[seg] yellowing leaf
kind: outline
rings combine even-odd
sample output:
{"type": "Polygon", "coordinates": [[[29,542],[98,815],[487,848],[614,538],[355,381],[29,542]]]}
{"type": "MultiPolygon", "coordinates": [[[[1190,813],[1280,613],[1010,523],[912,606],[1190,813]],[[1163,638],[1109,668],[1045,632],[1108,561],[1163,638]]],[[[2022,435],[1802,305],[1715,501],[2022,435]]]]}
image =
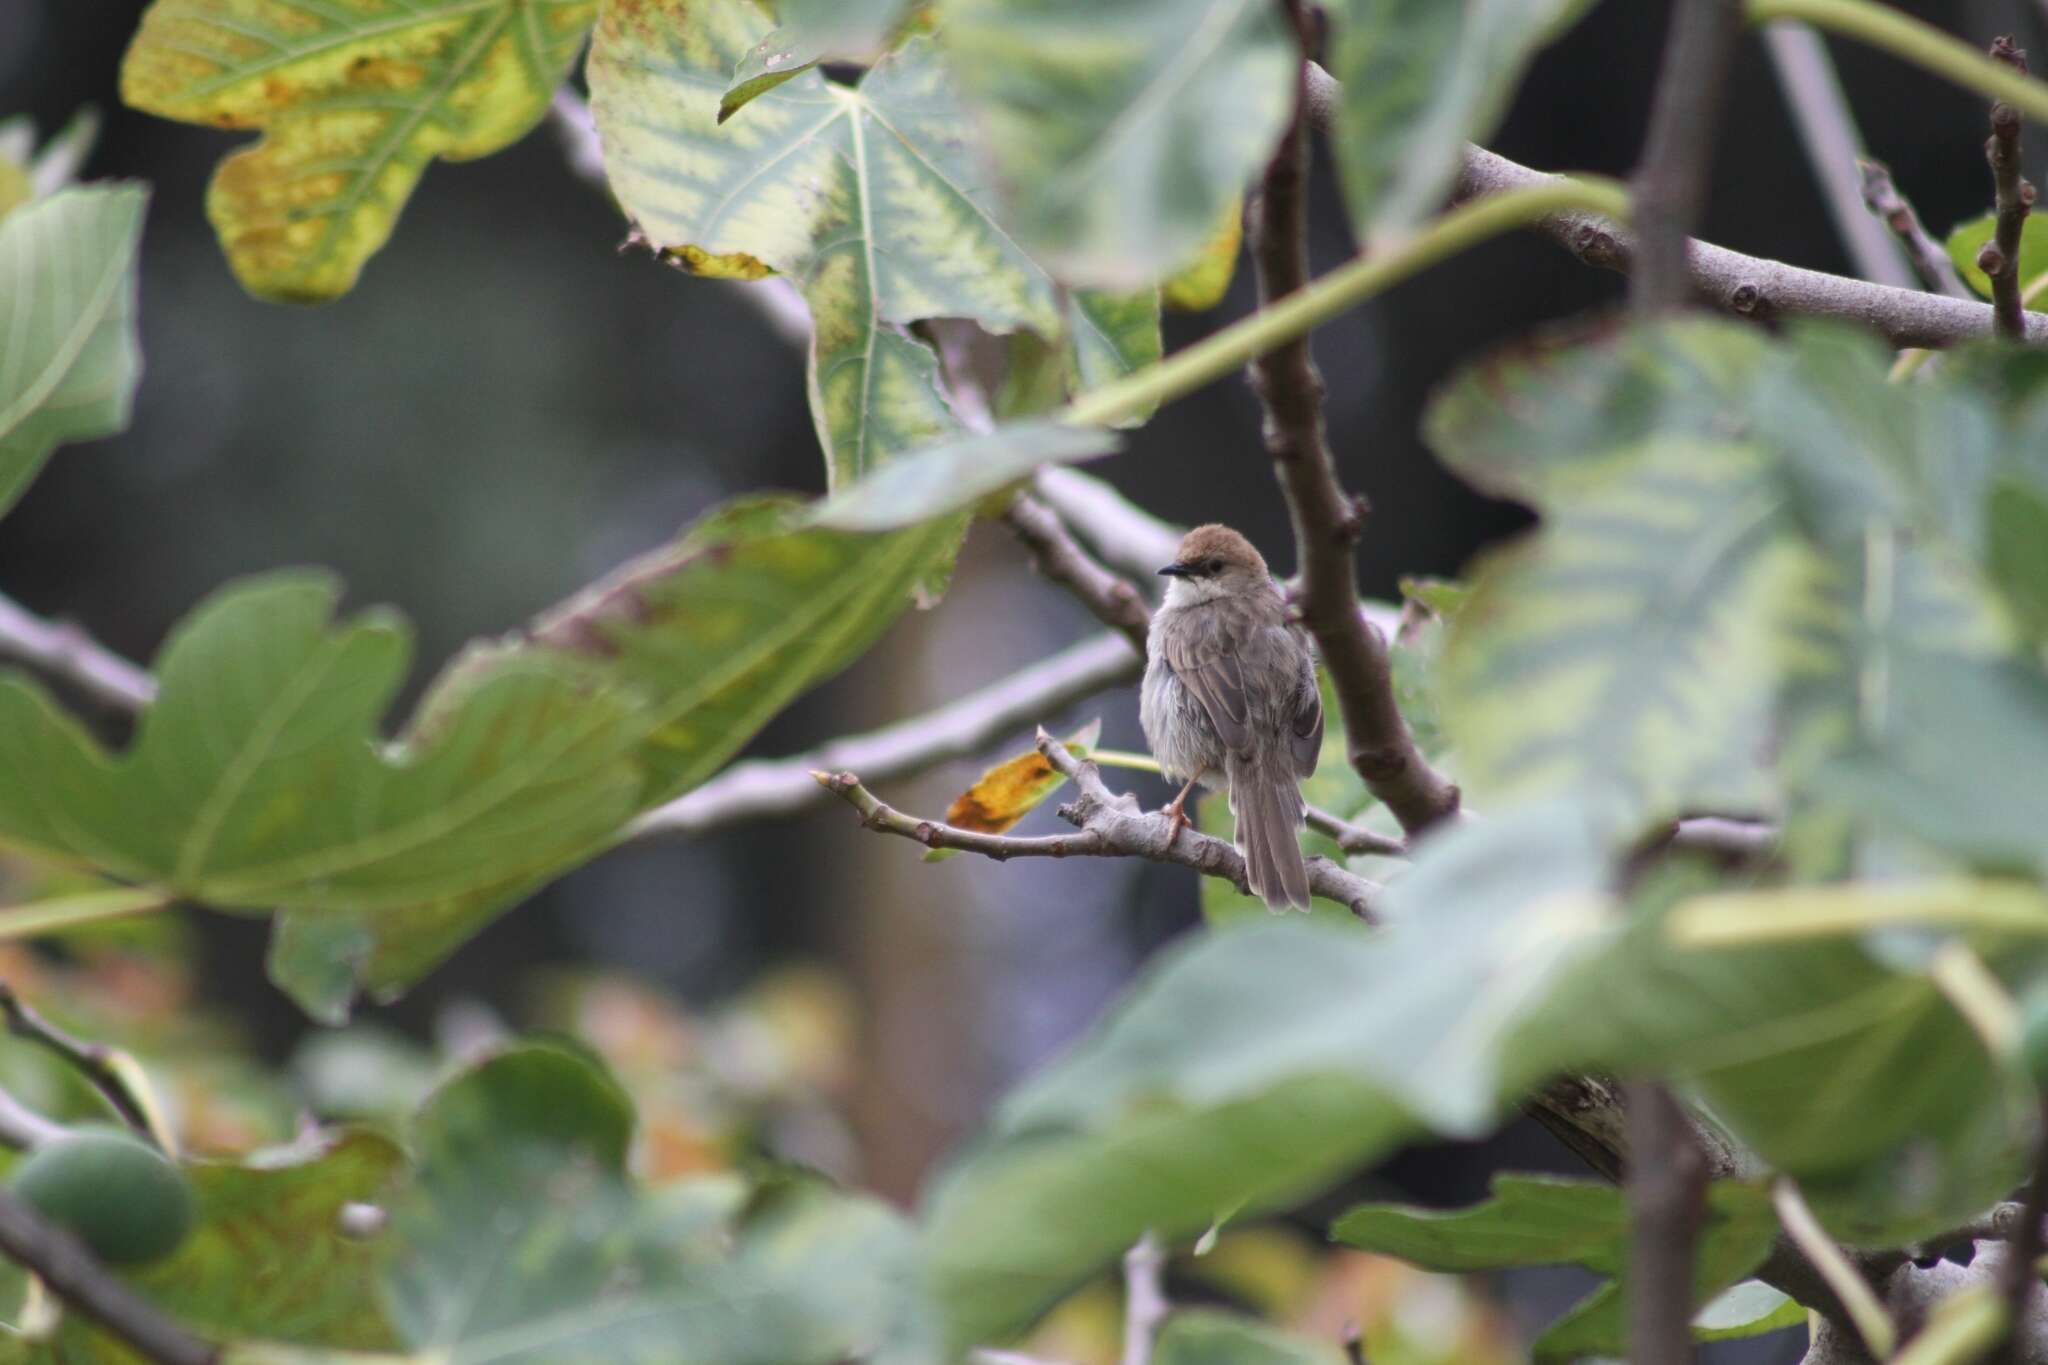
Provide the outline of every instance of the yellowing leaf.
{"type": "MultiPolygon", "coordinates": [[[[1035,748],[990,768],[949,806],[945,816],[946,822],[959,828],[999,835],[1010,830],[1066,781],[1035,748]]],[[[1084,754],[1098,742],[1102,723],[1097,719],[1065,740],[1068,747],[1084,754]]]]}
{"type": "Polygon", "coordinates": [[[1212,309],[1221,303],[1235,275],[1243,239],[1242,199],[1230,203],[1218,223],[1216,231],[1193,261],[1161,283],[1161,295],[1165,305],[1178,311],[1198,312],[1212,309]]]}
{"type": "Polygon", "coordinates": [[[596,11],[596,0],[157,0],[146,13],[122,68],[122,96],[131,106],[167,117],[226,128],[261,128],[265,137],[221,163],[208,193],[208,212],[239,281],[262,298],[307,302],[329,300],[352,287],[365,261],[383,245],[429,160],[470,160],[502,149],[535,126],[578,50],[596,11]]]}

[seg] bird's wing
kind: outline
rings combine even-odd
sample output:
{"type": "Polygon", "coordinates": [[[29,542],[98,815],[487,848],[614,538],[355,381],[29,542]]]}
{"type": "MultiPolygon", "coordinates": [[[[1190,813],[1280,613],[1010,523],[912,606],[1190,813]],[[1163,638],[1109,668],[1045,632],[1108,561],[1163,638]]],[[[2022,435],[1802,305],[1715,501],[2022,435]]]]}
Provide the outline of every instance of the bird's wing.
{"type": "Polygon", "coordinates": [[[1317,766],[1325,729],[1324,713],[1313,661],[1304,653],[1302,676],[1291,724],[1291,752],[1297,774],[1304,779],[1313,775],[1317,766]]]}
{"type": "Polygon", "coordinates": [[[1243,672],[1234,643],[1222,631],[1198,640],[1193,632],[1167,632],[1165,647],[1166,664],[1202,707],[1227,750],[1240,751],[1248,747],[1250,740],[1249,709],[1243,672]]]}

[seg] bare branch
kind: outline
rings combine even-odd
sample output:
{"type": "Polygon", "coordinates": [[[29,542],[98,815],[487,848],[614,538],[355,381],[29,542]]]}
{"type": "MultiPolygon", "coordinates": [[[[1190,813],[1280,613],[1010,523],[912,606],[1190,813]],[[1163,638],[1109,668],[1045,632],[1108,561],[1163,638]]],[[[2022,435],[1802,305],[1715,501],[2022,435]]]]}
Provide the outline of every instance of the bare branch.
{"type": "Polygon", "coordinates": [[[1898,189],[1887,166],[1874,160],[1865,159],[1858,162],[1862,177],[1862,195],[1867,209],[1881,220],[1898,241],[1925,288],[1957,298],[1974,298],[1961,278],[1946,250],[1931,236],[1910,201],[1898,189]]]}
{"type": "Polygon", "coordinates": [[[1150,1365],[1159,1331],[1171,1309],[1162,1284],[1166,1258],[1158,1239],[1148,1231],[1126,1252],[1123,1262],[1126,1295],[1123,1349],[1120,1365],[1150,1365]]]}
{"type": "MultiPolygon", "coordinates": [[[[1987,157],[1993,173],[1996,193],[1995,236],[1980,252],[1977,264],[1991,280],[1997,334],[2006,340],[2026,340],[2027,321],[2022,298],[2021,255],[2024,230],[2036,198],[2036,189],[2023,175],[2021,136],[2024,121],[2018,109],[2000,100],[1991,110],[1992,133],[1986,144],[1987,157]]],[[[1990,56],[2026,74],[2026,53],[2009,37],[2000,37],[1991,45],[1990,56]]]]}
{"type": "Polygon", "coordinates": [[[1629,1152],[1626,1185],[1631,1216],[1629,1335],[1631,1365],[1690,1365],[1694,1358],[1691,1330],[1695,1244],[1704,1221],[1707,1162],[1693,1139],[1690,1119],[1664,1086],[1645,1083],[1629,1087],[1626,1109],[1629,1152]]]}
{"type": "Polygon", "coordinates": [[[1647,317],[1684,306],[1691,294],[1688,261],[1690,237],[1704,205],[1715,142],[1744,16],[1741,0],[1681,0],[1674,8],[1644,150],[1632,184],[1633,218],[1640,237],[1631,291],[1631,308],[1647,317]]]}
{"type": "Polygon", "coordinates": [[[1781,1176],[1772,1185],[1773,1205],[1788,1236],[1832,1290],[1872,1355],[1888,1359],[1897,1342],[1898,1329],[1859,1267],[1827,1233],[1792,1180],[1781,1176]]]}
{"type": "MultiPolygon", "coordinates": [[[[1130,793],[1110,793],[1095,764],[1079,759],[1042,729],[1036,745],[1052,766],[1075,783],[1078,795],[1059,809],[1059,815],[1078,830],[1075,834],[1022,838],[984,834],[905,814],[874,797],[853,773],[818,774],[815,780],[853,805],[867,827],[933,847],[972,852],[1000,861],[1021,857],[1135,857],[1182,866],[1246,889],[1244,859],[1229,843],[1191,829],[1178,829],[1164,812],[1144,812],[1130,793]]],[[[1370,921],[1376,919],[1374,904],[1381,888],[1324,858],[1308,859],[1311,891],[1370,921]]]]}
{"type": "Polygon", "coordinates": [[[73,686],[113,710],[132,713],[149,705],[156,696],[156,682],[146,671],[101,646],[76,626],[42,620],[0,595],[0,658],[20,661],[73,686]]]}
{"type": "MultiPolygon", "coordinates": [[[[1329,673],[1345,726],[1350,763],[1411,836],[1457,814],[1460,794],[1422,755],[1396,705],[1386,638],[1363,616],[1356,588],[1354,554],[1367,507],[1341,489],[1327,441],[1322,408],[1324,386],[1304,336],[1262,355],[1251,367],[1252,382],[1265,408],[1265,442],[1290,510],[1301,580],[1298,609],[1329,673]]],[[[1296,114],[1265,173],[1255,205],[1248,212],[1261,307],[1301,289],[1307,283],[1306,209],[1310,62],[1302,60],[1296,114]]],[[[1300,4],[1289,4],[1298,26],[1307,23],[1300,4]]]]}
{"type": "Polygon", "coordinates": [[[1004,520],[1029,551],[1038,570],[1046,579],[1067,589],[1104,624],[1122,633],[1143,656],[1146,650],[1151,615],[1145,599],[1129,581],[1105,569],[1084,550],[1051,507],[1028,492],[1016,495],[1004,513],[1004,520]]]}
{"type": "Polygon", "coordinates": [[[39,1277],[48,1288],[74,1310],[92,1320],[156,1365],[215,1365],[217,1352],[135,1293],[98,1262],[77,1239],[46,1221],[11,1192],[0,1188],[0,1252],[39,1277]]]}
{"type": "Polygon", "coordinates": [[[1350,823],[1313,805],[1306,807],[1306,822],[1309,827],[1331,839],[1348,855],[1408,856],[1409,848],[1404,841],[1375,833],[1350,823]]]}
{"type": "Polygon", "coordinates": [[[912,776],[954,759],[972,755],[1019,729],[1050,719],[1057,712],[1099,692],[1137,680],[1145,661],[1122,634],[1109,633],[1089,638],[1019,672],[932,711],[865,734],[839,739],[788,759],[742,761],[686,795],[641,817],[629,828],[628,841],[690,836],[744,821],[790,815],[820,803],[825,797],[811,773],[817,770],[853,769],[881,782],[912,776]]]}
{"type": "Polygon", "coordinates": [[[1865,185],[1860,170],[1863,146],[1852,111],[1823,38],[1810,24],[1783,20],[1763,27],[1763,39],[1833,222],[1860,276],[1867,280],[1902,288],[1912,287],[1915,279],[1900,256],[1900,246],[1864,208],[1865,185]]]}
{"type": "Polygon", "coordinates": [[[153,1119],[152,1108],[122,1073],[121,1052],[106,1045],[79,1039],[56,1025],[21,1000],[11,984],[0,982],[0,1016],[4,1016],[8,1032],[51,1053],[75,1070],[102,1095],[129,1127],[154,1144],[163,1145],[164,1136],[153,1119]]]}
{"type": "Polygon", "coordinates": [[[1104,480],[1067,466],[1047,466],[1038,471],[1033,489],[1110,568],[1141,579],[1173,560],[1185,529],[1166,523],[1129,501],[1104,480]]]}
{"type": "Polygon", "coordinates": [[[66,1136],[69,1131],[62,1125],[29,1108],[5,1090],[0,1090],[0,1145],[16,1151],[26,1151],[66,1136]]]}

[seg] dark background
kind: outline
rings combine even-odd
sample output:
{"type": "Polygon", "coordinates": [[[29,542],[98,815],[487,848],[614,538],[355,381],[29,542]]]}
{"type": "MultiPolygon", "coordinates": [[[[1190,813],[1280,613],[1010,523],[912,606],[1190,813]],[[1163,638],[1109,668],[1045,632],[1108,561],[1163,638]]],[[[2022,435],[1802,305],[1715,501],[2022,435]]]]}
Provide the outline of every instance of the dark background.
{"type": "MultiPolygon", "coordinates": [[[[496,158],[430,169],[394,237],[346,299],[315,311],[258,304],[242,294],[222,262],[201,208],[207,174],[236,138],[121,110],[115,73],[142,4],[100,0],[0,0],[0,114],[29,113],[47,133],[88,102],[107,116],[91,177],[143,177],[155,185],[141,264],[145,380],[126,436],[60,452],[0,533],[0,589],[38,611],[73,618],[128,655],[147,658],[170,624],[226,579],[286,564],[327,564],[346,579],[351,606],[395,602],[418,624],[415,688],[468,637],[505,631],[736,491],[772,486],[816,491],[823,482],[797,356],[735,286],[692,280],[617,249],[625,227],[604,197],[571,176],[547,127],[496,158]]],[[[929,1162],[970,1131],[992,1094],[1084,1027],[1152,945],[1195,922],[1192,875],[1129,864],[924,865],[833,809],[684,846],[621,853],[572,875],[488,931],[386,1018],[419,1030],[451,999],[510,1000],[533,965],[565,957],[631,965],[695,1000],[714,999],[790,956],[836,962],[866,1003],[865,1076],[856,1109],[870,1183],[907,1197],[929,1162]]],[[[1478,548],[1518,527],[1519,513],[1462,489],[1425,452],[1416,425],[1431,388],[1488,347],[1616,300],[1621,283],[1529,238],[1464,255],[1328,327],[1316,337],[1342,476],[1374,504],[1359,568],[1367,591],[1388,596],[1402,573],[1455,574],[1478,548]]],[[[1044,653],[1090,626],[1072,604],[1032,578],[1000,530],[980,530],[948,602],[896,629],[878,652],[777,720],[754,750],[773,754],[906,715],[1044,653]]],[[[1626,174],[1639,147],[1666,5],[1609,0],[1539,62],[1492,147],[1531,166],[1626,174]]],[[[1167,409],[1101,472],[1159,514],[1185,523],[1227,517],[1286,568],[1286,527],[1247,388],[1233,378],[1167,409]]],[[[1736,76],[1704,234],[1729,247],[1827,270],[1848,269],[1759,42],[1748,38],[1736,76]]],[[[1989,207],[1984,104],[1873,52],[1832,44],[1867,141],[1937,233],[1989,207]]],[[[245,1014],[267,1051],[288,1049],[304,1022],[260,977],[260,927],[210,920],[210,994],[245,1014]]],[[[1481,1150],[1434,1148],[1395,1162],[1379,1179],[1428,1201],[1472,1198],[1500,1161],[1570,1168],[1539,1132],[1518,1130],[1481,1150]]],[[[2008,30],[2048,52],[2048,7],[2032,0],[1903,5],[1977,42],[2008,30]]],[[[1313,246],[1319,270],[1353,250],[1326,171],[1319,181],[1313,246]]],[[[964,763],[888,793],[913,810],[939,807],[977,765],[964,763]]],[[[1107,743],[1142,748],[1132,695],[1101,698],[1107,743]]],[[[1168,345],[1184,343],[1248,307],[1243,277],[1217,314],[1171,320],[1168,345]]]]}

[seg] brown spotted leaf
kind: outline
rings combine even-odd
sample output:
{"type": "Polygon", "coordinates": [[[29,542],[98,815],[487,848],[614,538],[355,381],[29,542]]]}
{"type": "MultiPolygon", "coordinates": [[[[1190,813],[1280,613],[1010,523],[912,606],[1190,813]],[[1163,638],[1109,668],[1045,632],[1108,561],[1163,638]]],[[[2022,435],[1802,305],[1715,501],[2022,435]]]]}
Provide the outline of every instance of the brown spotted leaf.
{"type": "MultiPolygon", "coordinates": [[[[947,808],[944,822],[964,830],[993,834],[1005,834],[1067,781],[1035,748],[989,768],[947,808]]],[[[1062,741],[1082,757],[1096,747],[1103,722],[1098,718],[1062,741]]],[[[925,861],[940,861],[949,851],[933,850],[925,861]]]]}
{"type": "Polygon", "coordinates": [[[382,246],[430,160],[468,160],[499,151],[538,123],[595,18],[597,0],[156,0],[145,14],[122,68],[124,101],[149,113],[223,128],[264,130],[262,140],[223,161],[208,192],[208,211],[238,280],[260,297],[301,302],[327,301],[349,290],[366,260],[382,246]]]}

